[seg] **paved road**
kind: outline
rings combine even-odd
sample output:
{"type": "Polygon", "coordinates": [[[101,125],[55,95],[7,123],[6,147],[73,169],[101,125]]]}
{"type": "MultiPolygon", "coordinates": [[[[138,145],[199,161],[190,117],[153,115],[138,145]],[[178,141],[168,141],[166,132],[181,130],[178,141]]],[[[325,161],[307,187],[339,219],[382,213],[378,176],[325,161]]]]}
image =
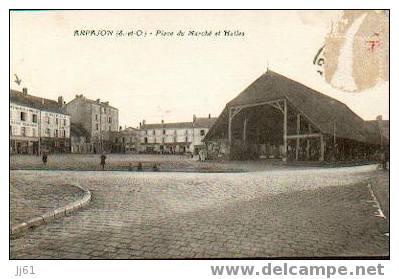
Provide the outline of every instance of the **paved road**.
{"type": "Polygon", "coordinates": [[[184,258],[213,257],[274,257],[297,256],[347,256],[388,255],[388,239],[384,234],[388,230],[385,220],[374,216],[375,207],[369,201],[371,197],[363,181],[373,175],[374,166],[364,166],[337,169],[277,170],[261,172],[222,174],[190,173],[69,172],[11,171],[11,177],[22,180],[38,179],[55,183],[79,183],[93,193],[92,203],[88,208],[34,230],[22,237],[11,241],[11,258],[92,258],[184,258]]]}

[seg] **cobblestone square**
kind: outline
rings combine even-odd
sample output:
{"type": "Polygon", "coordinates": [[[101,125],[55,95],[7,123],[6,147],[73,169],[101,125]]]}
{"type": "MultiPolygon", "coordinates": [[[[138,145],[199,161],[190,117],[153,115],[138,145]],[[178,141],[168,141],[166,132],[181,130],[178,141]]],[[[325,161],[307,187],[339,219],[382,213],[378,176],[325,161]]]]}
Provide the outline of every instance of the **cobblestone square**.
{"type": "Polygon", "coordinates": [[[91,171],[11,171],[11,181],[16,184],[33,185],[38,182],[59,185],[68,185],[77,183],[91,191],[92,200],[88,207],[34,229],[19,237],[11,240],[11,259],[124,259],[147,258],[225,258],[266,257],[320,257],[351,256],[389,256],[388,221],[375,215],[376,210],[367,183],[378,174],[374,165],[365,166],[338,168],[275,168],[265,171],[238,173],[133,172],[109,171],[105,172],[91,171]]]}

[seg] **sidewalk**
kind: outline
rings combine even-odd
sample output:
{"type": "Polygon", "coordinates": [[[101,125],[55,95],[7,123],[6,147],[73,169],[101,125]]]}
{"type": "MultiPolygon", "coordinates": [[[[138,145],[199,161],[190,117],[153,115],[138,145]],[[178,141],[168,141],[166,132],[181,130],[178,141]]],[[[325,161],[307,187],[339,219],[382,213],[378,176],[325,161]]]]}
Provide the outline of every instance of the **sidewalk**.
{"type": "Polygon", "coordinates": [[[34,179],[29,179],[29,180],[17,177],[11,177],[10,184],[10,225],[12,226],[36,217],[80,199],[84,196],[85,192],[75,186],[69,185],[55,185],[48,183],[43,183],[34,179]]]}
{"type": "Polygon", "coordinates": [[[389,171],[378,171],[370,180],[371,186],[377,199],[380,204],[382,210],[388,221],[389,221],[390,214],[389,207],[389,171]]]}

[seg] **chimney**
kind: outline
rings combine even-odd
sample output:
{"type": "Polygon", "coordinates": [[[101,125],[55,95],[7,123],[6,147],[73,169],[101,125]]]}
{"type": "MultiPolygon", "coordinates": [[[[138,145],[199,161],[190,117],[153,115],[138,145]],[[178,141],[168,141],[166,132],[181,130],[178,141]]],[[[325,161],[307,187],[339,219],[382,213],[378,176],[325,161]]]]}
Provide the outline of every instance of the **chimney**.
{"type": "Polygon", "coordinates": [[[142,125],[145,125],[145,122],[147,121],[143,120],[142,123],[142,125]]]}
{"type": "Polygon", "coordinates": [[[211,114],[209,112],[208,118],[210,119],[211,118],[211,114]]]}
{"type": "Polygon", "coordinates": [[[64,97],[60,96],[58,98],[58,105],[61,109],[62,108],[64,104],[63,98],[64,97]]]}
{"type": "Polygon", "coordinates": [[[122,131],[122,126],[120,126],[119,129],[119,131],[122,131]]]}
{"type": "Polygon", "coordinates": [[[384,120],[383,119],[382,115],[378,115],[376,118],[376,120],[380,121],[384,120]]]}
{"type": "Polygon", "coordinates": [[[97,99],[96,101],[99,105],[100,103],[100,99],[97,99]]]}
{"type": "Polygon", "coordinates": [[[27,92],[28,90],[25,86],[22,90],[22,93],[25,95],[27,95],[27,92]]]}
{"type": "Polygon", "coordinates": [[[142,123],[140,121],[139,126],[141,130],[142,123]]]}
{"type": "Polygon", "coordinates": [[[196,116],[197,115],[193,114],[193,122],[197,121],[196,120],[196,116]]]}
{"type": "Polygon", "coordinates": [[[161,123],[164,124],[164,120],[161,120],[161,123]]]}

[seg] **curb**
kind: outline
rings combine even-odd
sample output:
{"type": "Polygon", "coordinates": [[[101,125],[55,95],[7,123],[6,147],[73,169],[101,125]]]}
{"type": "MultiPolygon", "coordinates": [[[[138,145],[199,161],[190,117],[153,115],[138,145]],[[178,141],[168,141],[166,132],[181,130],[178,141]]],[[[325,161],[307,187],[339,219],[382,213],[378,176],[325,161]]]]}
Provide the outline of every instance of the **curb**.
{"type": "Polygon", "coordinates": [[[74,212],[86,206],[90,203],[92,195],[90,191],[78,185],[70,184],[80,189],[85,192],[84,197],[76,201],[70,203],[62,207],[57,208],[53,210],[39,216],[32,218],[25,222],[19,223],[11,226],[10,231],[10,235],[13,236],[24,232],[31,228],[37,227],[41,225],[49,223],[52,220],[65,216],[69,213],[74,212]]]}

